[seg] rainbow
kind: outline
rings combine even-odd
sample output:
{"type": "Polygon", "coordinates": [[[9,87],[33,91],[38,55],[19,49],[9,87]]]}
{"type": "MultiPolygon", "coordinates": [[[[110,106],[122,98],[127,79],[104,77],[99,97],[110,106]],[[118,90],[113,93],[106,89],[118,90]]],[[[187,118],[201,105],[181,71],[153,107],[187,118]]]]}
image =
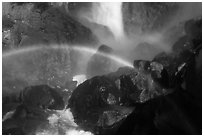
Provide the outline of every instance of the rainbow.
{"type": "Polygon", "coordinates": [[[122,65],[122,66],[126,66],[132,68],[133,68],[133,64],[128,61],[125,60],[115,55],[105,54],[106,53],[97,52],[97,49],[87,47],[79,46],[71,46],[66,45],[62,46],[35,46],[23,48],[11,50],[12,51],[5,52],[2,54],[2,58],[4,59],[8,57],[16,55],[20,55],[22,53],[27,53],[40,50],[44,50],[55,49],[72,50],[87,52],[93,54],[98,54],[106,57],[122,65]]]}

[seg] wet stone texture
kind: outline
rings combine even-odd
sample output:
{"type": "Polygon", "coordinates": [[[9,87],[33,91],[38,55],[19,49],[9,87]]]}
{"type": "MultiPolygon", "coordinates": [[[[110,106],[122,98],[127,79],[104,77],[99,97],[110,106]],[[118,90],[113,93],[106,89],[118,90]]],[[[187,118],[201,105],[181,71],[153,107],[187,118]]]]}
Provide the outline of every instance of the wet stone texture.
{"type": "MultiPolygon", "coordinates": [[[[3,134],[33,134],[37,133],[35,131],[38,127],[39,126],[48,122],[47,119],[50,114],[49,110],[50,111],[55,110],[60,110],[64,109],[65,105],[63,99],[59,93],[58,92],[58,91],[46,85],[39,85],[37,86],[30,86],[25,88],[20,92],[19,96],[15,96],[16,100],[10,100],[10,102],[7,102],[9,103],[13,102],[13,104],[17,104],[12,108],[9,109],[11,109],[9,113],[12,115],[4,120],[3,121],[3,134]]],[[[3,102],[3,106],[4,108],[7,103],[3,102]]]]}
{"type": "Polygon", "coordinates": [[[111,55],[113,51],[113,49],[108,46],[104,45],[100,45],[96,53],[92,56],[88,62],[86,75],[87,75],[88,79],[89,78],[96,76],[103,75],[111,72],[111,65],[113,65],[111,59],[105,56],[107,55],[111,55]]]}
{"type": "Polygon", "coordinates": [[[186,35],[180,38],[173,46],[173,53],[159,53],[152,61],[138,60],[134,60],[134,68],[123,67],[114,72],[101,76],[94,77],[84,82],[74,90],[70,100],[69,101],[69,106],[73,114],[77,124],[81,125],[85,130],[89,130],[96,134],[201,134],[201,122],[198,120],[201,119],[201,97],[199,98],[201,91],[201,83],[198,82],[200,78],[195,71],[198,67],[196,69],[195,61],[200,58],[201,42],[201,35],[200,31],[201,27],[201,20],[191,20],[186,22],[186,35]],[[196,80],[198,83],[192,82],[196,80]]]}
{"type": "Polygon", "coordinates": [[[80,43],[86,44],[90,44],[97,43],[97,39],[95,35],[91,31],[91,30],[84,26],[80,23],[72,18],[66,11],[66,9],[51,3],[34,3],[30,2],[26,3],[12,3],[4,2],[2,7],[3,7],[2,19],[3,33],[3,50],[7,50],[20,47],[35,45],[42,44],[46,45],[55,44],[82,44],[80,43]]]}

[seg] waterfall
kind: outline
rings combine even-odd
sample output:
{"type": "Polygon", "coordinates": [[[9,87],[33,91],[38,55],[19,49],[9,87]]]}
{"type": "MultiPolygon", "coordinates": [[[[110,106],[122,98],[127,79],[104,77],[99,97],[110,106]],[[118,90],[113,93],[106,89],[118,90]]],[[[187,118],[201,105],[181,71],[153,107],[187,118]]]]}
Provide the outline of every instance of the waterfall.
{"type": "Polygon", "coordinates": [[[93,3],[92,6],[92,13],[91,20],[89,17],[89,20],[95,23],[103,25],[109,28],[109,29],[112,33],[114,35],[115,39],[119,39],[123,37],[124,37],[124,29],[123,25],[122,10],[122,3],[120,2],[110,3],[112,2],[103,2],[99,3],[93,3]]]}

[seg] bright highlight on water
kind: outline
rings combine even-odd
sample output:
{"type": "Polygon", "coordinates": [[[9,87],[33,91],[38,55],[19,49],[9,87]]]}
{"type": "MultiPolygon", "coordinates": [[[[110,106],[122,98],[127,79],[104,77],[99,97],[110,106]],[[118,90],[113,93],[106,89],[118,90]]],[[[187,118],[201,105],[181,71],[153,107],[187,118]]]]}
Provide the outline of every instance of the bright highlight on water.
{"type": "Polygon", "coordinates": [[[106,26],[107,26],[114,36],[116,40],[117,40],[124,37],[123,17],[122,14],[122,2],[114,2],[116,3],[108,2],[97,2],[92,4],[92,16],[87,18],[89,19],[88,20],[92,22],[106,26]]]}

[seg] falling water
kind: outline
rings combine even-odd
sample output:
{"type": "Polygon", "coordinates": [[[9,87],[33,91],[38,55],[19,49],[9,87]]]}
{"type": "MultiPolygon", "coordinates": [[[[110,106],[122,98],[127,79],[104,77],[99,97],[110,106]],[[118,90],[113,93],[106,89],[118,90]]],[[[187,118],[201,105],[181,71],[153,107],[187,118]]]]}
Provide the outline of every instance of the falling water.
{"type": "Polygon", "coordinates": [[[89,18],[89,20],[98,24],[100,24],[108,27],[110,31],[111,31],[115,38],[115,39],[119,39],[123,37],[124,37],[123,19],[122,16],[122,3],[120,2],[113,3],[109,2],[103,2],[99,3],[93,3],[92,8],[92,19],[89,18]]]}

